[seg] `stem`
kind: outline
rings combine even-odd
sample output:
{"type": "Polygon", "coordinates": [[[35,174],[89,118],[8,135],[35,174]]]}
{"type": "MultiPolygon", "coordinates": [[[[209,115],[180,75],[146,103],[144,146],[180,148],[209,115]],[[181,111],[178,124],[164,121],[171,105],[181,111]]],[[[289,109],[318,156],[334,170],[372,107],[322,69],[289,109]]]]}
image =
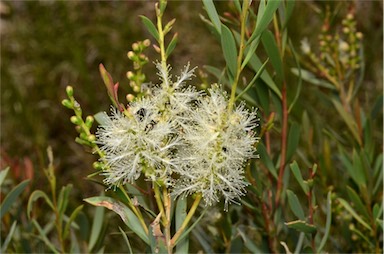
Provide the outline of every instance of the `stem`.
{"type": "Polygon", "coordinates": [[[283,179],[286,161],[287,140],[288,124],[288,115],[287,100],[286,87],[286,83],[284,80],[282,88],[282,123],[281,144],[281,153],[280,164],[278,180],[277,185],[277,191],[276,195],[275,202],[276,207],[278,207],[280,201],[280,197],[282,189],[283,179]]]}
{"type": "Polygon", "coordinates": [[[163,14],[159,8],[158,3],[156,3],[156,8],[157,24],[157,28],[159,35],[159,41],[158,41],[160,49],[161,59],[161,64],[163,69],[166,70],[167,70],[167,60],[165,48],[164,43],[164,38],[165,36],[162,25],[162,18],[163,14]]]}
{"type": "MultiPolygon", "coordinates": [[[[62,232],[62,223],[58,209],[57,201],[56,196],[56,179],[52,171],[52,176],[51,174],[52,179],[50,179],[51,188],[52,192],[52,200],[54,209],[55,217],[55,225],[58,235],[58,241],[60,242],[61,250],[62,253],[65,253],[65,246],[63,237],[62,232]]],[[[49,169],[53,171],[53,168],[51,168],[49,169]]]]}
{"type": "Polygon", "coordinates": [[[245,34],[246,24],[247,14],[249,6],[249,0],[244,0],[242,9],[241,20],[241,32],[240,37],[239,54],[237,58],[237,67],[235,79],[233,82],[231,90],[231,94],[229,103],[228,108],[228,112],[232,111],[235,100],[236,91],[242,69],[241,67],[242,63],[245,45],[245,34]]]}
{"type": "Polygon", "coordinates": [[[153,188],[154,189],[156,202],[162,217],[162,222],[165,226],[167,219],[164,208],[163,203],[163,201],[161,199],[161,195],[158,184],[155,182],[152,184],[154,185],[153,188]]]}
{"type": "Polygon", "coordinates": [[[170,243],[172,247],[176,244],[175,243],[184,231],[188,224],[195,212],[201,200],[202,196],[201,194],[198,194],[188,213],[180,228],[179,229],[172,238],[170,243]]]}
{"type": "Polygon", "coordinates": [[[137,208],[133,203],[131,199],[123,187],[123,186],[120,185],[119,188],[121,190],[128,202],[128,204],[129,208],[133,211],[139,220],[146,234],[148,234],[148,228],[145,222],[141,212],[139,208],[138,210],[137,208]]]}
{"type": "Polygon", "coordinates": [[[166,214],[166,218],[167,220],[165,226],[164,224],[165,229],[166,245],[167,245],[168,253],[171,254],[172,254],[172,251],[173,247],[171,244],[171,217],[170,219],[171,213],[171,201],[168,189],[164,188],[163,189],[163,197],[165,210],[166,214]]]}

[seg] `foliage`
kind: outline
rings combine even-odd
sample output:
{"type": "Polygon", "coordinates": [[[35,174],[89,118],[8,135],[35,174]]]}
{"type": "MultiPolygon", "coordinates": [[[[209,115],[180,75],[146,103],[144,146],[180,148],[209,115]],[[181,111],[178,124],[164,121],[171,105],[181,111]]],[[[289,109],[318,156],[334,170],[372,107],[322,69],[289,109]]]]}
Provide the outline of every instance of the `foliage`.
{"type": "MultiPolygon", "coordinates": [[[[374,35],[360,32],[363,26],[359,18],[358,3],[308,3],[307,15],[317,13],[324,24],[296,24],[300,17],[297,13],[304,3],[272,0],[218,2],[202,0],[206,15],[199,16],[221,48],[222,57],[216,54],[212,62],[206,57],[206,65],[197,73],[203,84],[196,87],[208,88],[211,82],[220,84],[229,91],[229,112],[244,100],[250,109],[257,108],[261,126],[256,129],[261,141],[255,145],[260,158],[249,162],[245,169],[247,195],[241,197],[241,205],[231,205],[227,212],[212,206],[205,208],[199,205],[201,196],[197,194],[175,199],[170,197],[171,189],[161,184],[153,185],[142,177],[136,181],[110,186],[101,179],[110,165],[105,158],[107,151],[96,141],[101,130],[111,118],[104,113],[84,117],[83,109],[74,97],[73,87],[66,87],[67,98],[62,104],[75,112],[71,119],[79,135],[75,141],[102,158],[93,164],[95,172],[89,175],[88,179],[107,189],[105,195],[88,198],[84,201],[95,206],[92,231],[82,232],[82,225],[86,223],[85,214],[79,210],[92,208],[70,200],[71,185],[66,185],[57,195],[52,160],[46,171],[51,189],[32,192],[28,212],[39,198],[45,199],[44,208],[33,207],[40,220],[32,219],[19,223],[22,212],[9,209],[9,200],[15,201],[28,182],[17,185],[2,202],[1,209],[8,237],[2,239],[2,248],[12,252],[31,250],[58,251],[101,251],[110,244],[105,237],[104,206],[117,214],[123,221],[111,227],[119,236],[119,246],[124,243],[128,252],[168,252],[185,253],[191,251],[238,253],[367,252],[382,253],[383,235],[382,170],[383,166],[382,143],[382,87],[372,82],[377,61],[367,43],[374,35]],[[315,37],[308,31],[316,26],[321,27],[315,37]],[[43,215],[42,211],[47,208],[53,212],[43,215]],[[94,118],[99,125],[96,135],[94,118]],[[32,244],[23,244],[33,238],[32,244]]],[[[177,49],[184,44],[184,36],[164,36],[184,22],[176,21],[166,13],[177,3],[161,1],[155,7],[155,23],[151,15],[140,15],[142,23],[154,39],[135,42],[127,56],[133,63],[133,69],[127,73],[125,82],[115,83],[111,77],[123,74],[124,67],[119,65],[112,76],[104,67],[122,57],[115,57],[99,66],[99,71],[113,105],[123,113],[132,104],[147,96],[155,76],[150,64],[156,57],[147,53],[151,45],[160,56],[162,68],[168,71],[167,62],[182,58],[177,49]],[[118,87],[128,95],[123,100],[118,91],[118,87]],[[164,20],[171,20],[163,26],[164,20]]],[[[94,94],[94,88],[84,93],[76,86],[80,98],[86,98],[86,93],[94,94]]],[[[93,100],[90,96],[85,106],[94,110],[93,100]]],[[[188,45],[204,44],[200,39],[188,45]]],[[[4,178],[8,171],[2,171],[0,179],[4,178]]],[[[85,57],[79,57],[77,63],[82,63],[85,57]]],[[[317,20],[314,14],[310,22],[317,20]]],[[[91,80],[77,80],[86,83],[91,80]]]]}

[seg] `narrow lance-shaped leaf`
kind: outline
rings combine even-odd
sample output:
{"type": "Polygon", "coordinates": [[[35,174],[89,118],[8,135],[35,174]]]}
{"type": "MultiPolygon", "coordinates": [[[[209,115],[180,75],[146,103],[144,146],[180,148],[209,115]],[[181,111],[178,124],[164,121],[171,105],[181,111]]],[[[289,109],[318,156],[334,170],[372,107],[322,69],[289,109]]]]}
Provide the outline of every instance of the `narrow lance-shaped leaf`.
{"type": "Polygon", "coordinates": [[[297,230],[301,232],[308,233],[315,233],[317,230],[317,228],[313,225],[301,220],[295,220],[297,221],[293,221],[285,223],[285,224],[288,228],[292,228],[297,230]]]}
{"type": "Polygon", "coordinates": [[[166,50],[166,55],[168,59],[169,56],[173,51],[176,46],[176,45],[178,41],[178,35],[176,32],[173,37],[166,50]]]}
{"type": "Polygon", "coordinates": [[[236,43],[233,35],[229,28],[223,24],[221,26],[221,32],[222,30],[221,37],[221,42],[224,56],[226,63],[227,66],[232,78],[236,77],[237,61],[237,52],[236,43]]]}
{"type": "Polygon", "coordinates": [[[332,216],[332,205],[331,192],[328,192],[327,199],[326,222],[324,235],[317,250],[318,253],[321,253],[321,251],[325,245],[329,235],[331,226],[332,216]]]}
{"type": "Polygon", "coordinates": [[[347,186],[346,188],[349,199],[353,202],[354,206],[359,213],[360,214],[364,216],[367,220],[370,218],[369,214],[367,210],[359,196],[350,186],[347,186]]]}
{"type": "Polygon", "coordinates": [[[94,197],[85,199],[84,201],[96,206],[102,206],[114,211],[116,213],[120,216],[124,223],[142,239],[145,243],[149,244],[149,240],[148,236],[145,232],[139,220],[135,214],[131,211],[131,209],[126,206],[122,203],[109,197],[99,196],[98,197],[94,197]]]}
{"type": "Polygon", "coordinates": [[[95,251],[94,248],[101,233],[102,228],[104,219],[105,208],[101,206],[97,207],[96,207],[92,225],[92,227],[89,242],[89,250],[91,250],[95,251]]]}
{"type": "Polygon", "coordinates": [[[30,195],[27,206],[27,214],[28,218],[30,218],[30,214],[32,210],[32,206],[35,201],[40,198],[43,198],[48,205],[49,205],[52,210],[54,210],[54,208],[53,204],[47,195],[47,194],[40,190],[36,190],[30,195]]]}
{"type": "Polygon", "coordinates": [[[15,220],[12,224],[10,231],[9,230],[8,234],[5,239],[1,246],[0,252],[2,253],[6,253],[8,246],[11,241],[11,240],[16,229],[17,221],[15,220]]]}
{"type": "Polygon", "coordinates": [[[115,107],[119,109],[121,111],[123,111],[124,108],[123,107],[118,101],[118,97],[117,92],[119,85],[119,83],[114,84],[113,80],[110,74],[108,73],[102,63],[99,66],[99,70],[104,83],[107,89],[108,94],[111,100],[115,107]]]}
{"type": "Polygon", "coordinates": [[[303,220],[305,219],[304,211],[303,210],[300,203],[298,198],[295,193],[294,194],[291,190],[287,190],[287,194],[288,200],[289,205],[292,211],[297,217],[298,219],[303,220]]]}
{"type": "Polygon", "coordinates": [[[274,36],[271,31],[267,30],[262,33],[262,35],[261,39],[265,50],[271,61],[271,63],[275,70],[277,75],[278,80],[281,82],[284,80],[284,75],[280,53],[275,39],[274,36]]]}
{"type": "Polygon", "coordinates": [[[125,243],[126,243],[130,254],[133,254],[132,248],[128,238],[126,234],[121,227],[119,227],[119,231],[120,231],[125,241],[125,243]]]}
{"type": "Polygon", "coordinates": [[[298,143],[299,145],[300,133],[300,125],[295,122],[290,126],[289,135],[288,133],[287,151],[286,160],[289,161],[295,153],[297,149],[298,143]]]}
{"type": "Polygon", "coordinates": [[[237,100],[247,92],[256,82],[256,81],[261,75],[262,74],[269,59],[267,59],[257,72],[254,77],[249,83],[245,89],[234,99],[237,100]]]}
{"type": "Polygon", "coordinates": [[[361,216],[359,216],[356,212],[350,205],[347,201],[341,198],[336,199],[340,202],[340,203],[360,224],[367,228],[367,229],[372,230],[372,228],[365,222],[361,216]]]}
{"type": "Polygon", "coordinates": [[[159,41],[159,34],[157,30],[155,25],[153,24],[151,20],[146,17],[146,16],[141,15],[138,17],[140,17],[143,23],[147,29],[155,39],[158,43],[159,41]]]}
{"type": "Polygon", "coordinates": [[[219,34],[221,34],[221,24],[219,16],[214,5],[213,0],[203,0],[203,3],[209,17],[212,23],[216,29],[219,34]]]}
{"type": "Polygon", "coordinates": [[[7,175],[9,170],[9,167],[8,167],[5,169],[0,171],[0,186],[1,186],[7,175]]]}
{"type": "Polygon", "coordinates": [[[82,210],[83,206],[84,205],[81,205],[79,206],[74,210],[70,216],[68,221],[65,227],[63,237],[65,239],[67,238],[70,232],[70,228],[73,221],[74,223],[74,221],[81,210],[82,210]]]}
{"type": "Polygon", "coordinates": [[[0,218],[1,218],[6,214],[13,204],[16,204],[16,200],[23,191],[27,186],[29,184],[30,180],[29,179],[22,182],[12,189],[6,196],[0,207],[0,218]]]}
{"type": "MultiPolygon", "coordinates": [[[[281,2],[281,0],[269,0],[265,6],[265,9],[263,4],[259,6],[257,22],[255,29],[248,41],[250,43],[257,37],[261,35],[262,32],[266,29],[268,25],[272,20],[274,14],[279,6],[281,2]]],[[[264,2],[266,1],[261,1],[264,2]]]]}
{"type": "MultiPolygon", "coordinates": [[[[187,215],[187,210],[186,212],[187,206],[187,199],[185,198],[180,198],[177,200],[176,209],[175,219],[176,221],[176,231],[178,231],[185,219],[187,215]]],[[[190,238],[186,237],[184,239],[179,242],[176,246],[176,254],[188,253],[189,245],[189,239],[190,238]]]]}
{"type": "Polygon", "coordinates": [[[294,161],[294,162],[290,164],[290,167],[294,175],[294,176],[303,190],[305,194],[308,194],[309,192],[309,188],[307,184],[305,183],[301,174],[300,170],[296,161],[294,161]]]}

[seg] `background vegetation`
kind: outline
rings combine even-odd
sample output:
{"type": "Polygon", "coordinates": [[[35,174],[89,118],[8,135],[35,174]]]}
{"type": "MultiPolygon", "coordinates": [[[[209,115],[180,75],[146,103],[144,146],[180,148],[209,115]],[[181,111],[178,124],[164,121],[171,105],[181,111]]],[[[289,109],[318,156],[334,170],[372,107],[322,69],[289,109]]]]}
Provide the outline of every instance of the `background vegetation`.
{"type": "MultiPolygon", "coordinates": [[[[154,20],[153,2],[135,1],[92,2],[86,1],[5,1],[0,4],[1,62],[1,169],[9,167],[7,178],[1,186],[2,198],[15,186],[26,179],[31,179],[15,205],[11,207],[7,215],[2,214],[1,243],[5,241],[16,217],[19,226],[8,250],[15,252],[39,252],[48,251],[43,239],[39,239],[36,229],[25,213],[29,196],[34,189],[50,193],[49,199],[55,200],[52,190],[52,178],[47,179],[45,173],[54,168],[57,189],[72,183],[72,189],[65,189],[70,197],[67,207],[68,215],[83,203],[82,199],[99,194],[103,188],[83,179],[94,171],[91,165],[96,158],[73,141],[77,134],[69,120],[71,113],[62,107],[61,100],[66,97],[65,88],[69,83],[76,88],[76,96],[87,115],[108,109],[110,104],[98,71],[99,62],[104,64],[124,92],[129,92],[129,81],[125,75],[132,66],[126,55],[133,42],[151,37],[137,15],[144,15],[154,20]],[[54,159],[49,161],[46,151],[48,146],[52,147],[54,159]]],[[[320,177],[314,180],[319,187],[316,191],[317,202],[325,204],[327,192],[331,190],[339,193],[333,199],[333,226],[330,242],[325,250],[333,252],[366,252],[377,251],[376,244],[382,245],[382,233],[380,228],[373,234],[341,205],[336,202],[336,198],[343,198],[360,212],[360,205],[353,193],[362,198],[370,219],[374,205],[382,203],[382,185],[367,199],[355,178],[348,173],[347,166],[361,163],[359,146],[348,138],[351,134],[342,118],[327,98],[336,93],[304,82],[297,104],[293,109],[290,117],[293,128],[301,126],[298,148],[289,162],[297,160],[306,180],[311,177],[306,169],[317,163],[320,169],[320,177]],[[345,192],[348,184],[355,192],[345,192]]],[[[365,70],[357,96],[361,110],[367,118],[371,117],[369,132],[365,138],[373,148],[368,152],[369,168],[382,170],[382,144],[382,58],[383,52],[382,1],[304,1],[296,3],[288,26],[289,35],[299,55],[300,42],[306,36],[314,51],[318,51],[318,38],[329,9],[330,17],[330,31],[337,30],[350,9],[355,7],[357,28],[363,35],[364,58],[365,70]]],[[[200,67],[195,82],[202,84],[207,79],[210,84],[218,79],[202,66],[225,67],[225,62],[220,45],[198,14],[207,16],[202,3],[193,1],[175,1],[168,4],[164,20],[177,19],[173,31],[179,33],[179,42],[169,61],[175,70],[179,70],[187,62],[200,67]]],[[[122,252],[121,246],[126,246],[117,226],[121,220],[108,212],[98,230],[92,220],[104,217],[104,212],[85,205],[80,217],[86,221],[78,239],[86,241],[87,250],[97,251],[105,246],[105,252],[122,252]],[[97,239],[91,232],[99,232],[97,239]]],[[[227,232],[218,232],[217,226],[225,222],[228,227],[245,222],[237,218],[242,214],[237,207],[234,212],[227,214],[211,228],[199,228],[198,232],[213,236],[211,249],[207,248],[195,232],[195,251],[202,249],[222,252],[231,250],[231,246],[236,246],[238,238],[227,232]],[[221,246],[222,241],[228,245],[221,246]]],[[[266,235],[259,232],[266,225],[264,220],[254,222],[259,229],[250,234],[257,244],[266,243],[262,250],[282,250],[269,240],[287,241],[291,232],[277,227],[266,235]]],[[[50,207],[39,200],[41,205],[33,208],[35,216],[49,233],[52,227],[59,227],[58,218],[51,220],[54,213],[45,213],[50,207]]],[[[244,210],[249,220],[263,217],[262,211],[252,207],[268,203],[251,193],[248,201],[254,205],[244,210]]],[[[234,5],[229,2],[217,2],[216,7],[218,14],[234,13],[234,5]]],[[[278,164],[279,141],[271,144],[271,160],[274,165],[278,164]]],[[[145,70],[148,80],[157,81],[154,67],[150,62],[145,70]]],[[[280,121],[276,120],[277,129],[271,133],[272,139],[280,135],[280,121]]],[[[151,62],[158,57],[152,48],[146,52],[151,62]]],[[[300,187],[292,176],[292,189],[299,194],[300,187]]],[[[287,75],[287,83],[297,83],[296,75],[287,75]]],[[[294,61],[292,57],[282,64],[294,67],[294,61]]],[[[382,179],[382,173],[372,173],[373,180],[382,179]]],[[[301,203],[305,203],[307,196],[298,194],[301,203]]],[[[319,215],[319,223],[324,225],[325,215],[319,215]]],[[[265,161],[261,161],[257,169],[265,169],[265,161]]],[[[300,238],[292,235],[289,241],[294,242],[300,238]]],[[[268,52],[261,51],[259,56],[267,56],[268,52]]],[[[261,115],[263,123],[267,122],[266,115],[261,115]]],[[[272,72],[274,66],[267,65],[268,70],[272,72]]],[[[320,204],[319,213],[326,210],[320,204]]],[[[376,221],[369,221],[368,225],[374,225],[376,221]]],[[[135,248],[140,249],[139,243],[135,248]]]]}

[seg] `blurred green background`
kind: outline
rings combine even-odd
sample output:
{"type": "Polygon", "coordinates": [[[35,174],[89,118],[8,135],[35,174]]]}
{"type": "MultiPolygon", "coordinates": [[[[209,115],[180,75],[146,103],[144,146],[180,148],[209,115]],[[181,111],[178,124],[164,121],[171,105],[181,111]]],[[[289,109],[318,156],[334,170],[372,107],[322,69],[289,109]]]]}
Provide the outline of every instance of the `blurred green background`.
{"type": "MultiPolygon", "coordinates": [[[[1,154],[15,161],[27,156],[36,167],[42,166],[46,147],[52,146],[63,174],[74,174],[84,176],[91,171],[90,163],[93,159],[78,145],[73,142],[76,132],[69,122],[70,112],[61,106],[61,101],[65,96],[65,87],[70,84],[75,88],[76,95],[85,110],[85,114],[93,114],[99,111],[108,110],[110,103],[98,71],[98,64],[103,63],[116,81],[120,82],[121,89],[127,89],[129,82],[125,76],[126,72],[131,69],[131,64],[126,55],[134,41],[151,38],[137,15],[145,15],[154,19],[154,2],[150,1],[1,1],[1,16],[0,30],[1,36],[1,154]]],[[[199,14],[206,14],[200,1],[171,1],[168,6],[165,20],[178,19],[173,30],[179,34],[179,42],[169,62],[176,71],[188,62],[193,66],[199,66],[201,70],[203,65],[223,66],[221,51],[218,44],[200,19],[199,14]]],[[[382,90],[382,1],[356,1],[358,28],[364,35],[366,62],[365,85],[362,89],[373,95],[382,90]]],[[[298,49],[303,37],[308,37],[310,41],[315,42],[322,23],[322,15],[315,13],[324,10],[326,5],[340,9],[341,14],[348,3],[340,6],[341,1],[303,1],[296,4],[294,16],[290,24],[290,35],[298,49]]],[[[152,47],[148,53],[150,62],[146,70],[147,77],[153,81],[157,80],[152,62],[158,58],[152,47]]],[[[229,2],[223,1],[217,4],[219,11],[228,9],[229,2]]]]}
{"type": "MultiPolygon", "coordinates": [[[[138,17],[143,14],[154,20],[154,2],[150,1],[1,1],[1,157],[2,167],[13,164],[16,177],[22,177],[26,168],[33,166],[36,180],[32,184],[38,184],[40,177],[39,170],[46,165],[45,152],[47,146],[52,146],[56,161],[59,178],[63,183],[72,182],[77,186],[87,186],[82,179],[93,171],[91,164],[96,159],[73,140],[77,134],[69,120],[71,112],[63,107],[60,102],[65,96],[65,86],[72,85],[75,89],[75,93],[86,115],[108,110],[110,103],[98,71],[98,63],[103,63],[111,74],[115,81],[119,81],[122,91],[127,91],[129,82],[125,75],[128,70],[132,69],[131,63],[126,56],[133,42],[149,38],[153,41],[138,17]]],[[[202,70],[203,65],[224,66],[220,47],[201,20],[198,14],[206,14],[200,1],[171,1],[168,6],[165,20],[178,19],[173,30],[179,34],[179,42],[170,60],[175,72],[188,62],[202,70]]],[[[362,96],[368,104],[371,98],[382,91],[382,5],[382,1],[358,1],[356,5],[358,28],[364,35],[366,63],[366,73],[362,96]]],[[[349,2],[331,1],[303,1],[296,4],[295,12],[290,24],[290,34],[295,46],[299,49],[301,40],[306,37],[312,42],[317,42],[317,35],[321,28],[323,16],[320,12],[324,11],[326,6],[337,9],[341,14],[345,13],[349,2]]],[[[152,62],[159,58],[152,47],[147,53],[150,61],[145,71],[149,80],[156,82],[157,78],[152,62]]],[[[228,9],[229,2],[223,1],[217,3],[218,10],[223,12],[228,9]]]]}
{"type": "MultiPolygon", "coordinates": [[[[82,179],[93,172],[92,163],[96,158],[73,140],[78,135],[69,120],[72,113],[61,105],[61,100],[65,98],[65,86],[73,85],[76,97],[82,106],[85,115],[91,115],[101,111],[108,111],[110,103],[98,71],[98,63],[103,63],[111,74],[115,81],[119,81],[122,91],[129,91],[129,83],[125,73],[133,67],[126,55],[134,41],[149,38],[153,41],[138,17],[142,14],[154,20],[154,1],[2,1],[0,6],[1,62],[1,168],[9,165],[16,181],[33,176],[32,189],[44,188],[46,181],[41,171],[47,163],[45,150],[48,146],[52,146],[55,159],[58,181],[62,184],[73,183],[78,200],[100,192],[93,184],[82,179]]],[[[188,62],[202,70],[204,65],[225,66],[220,46],[201,20],[199,14],[206,15],[200,1],[170,1],[167,8],[165,20],[177,19],[173,31],[179,33],[179,42],[169,62],[176,72],[188,62]]],[[[356,1],[358,29],[364,34],[364,45],[366,61],[366,71],[360,96],[368,108],[378,93],[382,94],[383,78],[383,44],[382,1],[356,1]]],[[[288,28],[295,47],[299,50],[301,40],[306,37],[312,42],[317,42],[317,36],[321,28],[324,10],[327,5],[344,15],[350,1],[298,1],[288,28]]],[[[157,78],[153,63],[158,57],[152,46],[147,53],[150,60],[145,72],[149,80],[156,82],[157,78]]],[[[315,96],[310,96],[311,90],[304,87],[300,99],[315,100],[315,96]]],[[[229,1],[217,2],[217,8],[221,13],[228,9],[229,1]]],[[[382,144],[382,140],[378,137],[377,143],[382,144]]]]}

